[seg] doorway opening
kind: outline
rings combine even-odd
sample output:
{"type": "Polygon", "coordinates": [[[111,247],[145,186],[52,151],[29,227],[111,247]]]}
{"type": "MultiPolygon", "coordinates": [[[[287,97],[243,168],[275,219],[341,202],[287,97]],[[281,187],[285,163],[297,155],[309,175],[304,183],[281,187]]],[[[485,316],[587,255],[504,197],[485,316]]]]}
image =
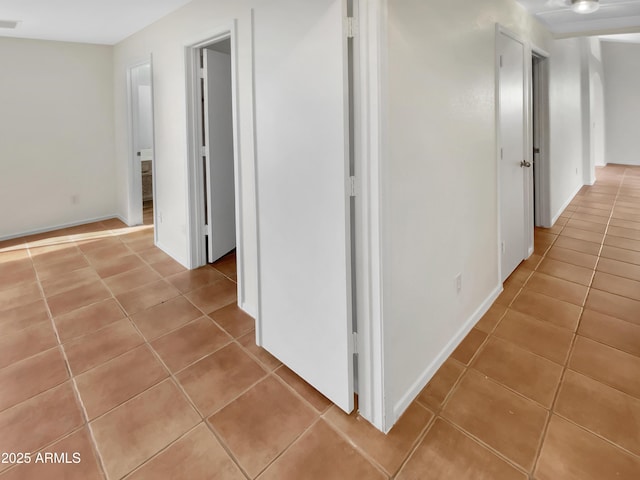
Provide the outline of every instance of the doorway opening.
{"type": "Polygon", "coordinates": [[[233,29],[230,28],[186,49],[190,147],[189,172],[190,209],[190,267],[195,268],[210,264],[237,283],[238,303],[243,304],[242,271],[242,253],[238,239],[241,238],[239,160],[237,140],[237,110],[235,76],[236,55],[233,29]]]}
{"type": "Polygon", "coordinates": [[[155,225],[154,211],[155,179],[153,109],[152,70],[151,61],[146,61],[130,66],[127,72],[128,80],[130,147],[128,223],[132,225],[155,225]]]}
{"type": "Polygon", "coordinates": [[[548,67],[548,55],[538,50],[532,50],[531,61],[531,119],[530,123],[531,127],[531,155],[533,167],[533,200],[534,222],[535,226],[549,228],[552,222],[550,208],[550,189],[549,146],[549,123],[548,78],[549,74],[548,67]]]}

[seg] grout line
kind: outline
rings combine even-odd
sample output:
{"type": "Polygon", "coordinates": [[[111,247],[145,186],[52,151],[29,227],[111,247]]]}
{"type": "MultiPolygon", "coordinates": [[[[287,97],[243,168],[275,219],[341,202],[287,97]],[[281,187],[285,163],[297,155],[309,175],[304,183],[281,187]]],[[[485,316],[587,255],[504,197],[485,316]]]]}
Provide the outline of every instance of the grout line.
{"type": "MultiPolygon", "coordinates": [[[[106,470],[103,459],[97,447],[97,444],[92,430],[89,424],[87,411],[80,394],[75,377],[71,369],[67,353],[63,346],[58,329],[51,311],[41,282],[37,271],[34,267],[37,283],[48,315],[57,340],[59,349],[63,357],[74,395],[76,399],[76,403],[80,408],[81,414],[84,422],[82,426],[87,428],[91,442],[94,455],[100,470],[104,478],[107,478],[106,470]]],[[[32,258],[31,249],[28,249],[29,258],[32,258]]]]}

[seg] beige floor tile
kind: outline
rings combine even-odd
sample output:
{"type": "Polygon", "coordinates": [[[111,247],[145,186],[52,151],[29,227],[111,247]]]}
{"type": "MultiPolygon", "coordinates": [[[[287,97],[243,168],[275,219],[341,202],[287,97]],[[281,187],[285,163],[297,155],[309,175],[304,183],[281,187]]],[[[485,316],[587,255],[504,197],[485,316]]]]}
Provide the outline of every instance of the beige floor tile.
{"type": "Polygon", "coordinates": [[[64,382],[69,378],[63,356],[59,348],[53,348],[42,353],[11,365],[0,370],[0,383],[1,387],[0,400],[0,412],[60,384],[64,382]]]}
{"type": "MultiPolygon", "coordinates": [[[[573,229],[578,229],[603,234],[606,230],[606,222],[602,221],[592,222],[578,218],[577,219],[575,214],[571,219],[567,222],[566,227],[573,229]]],[[[568,236],[572,236],[570,233],[568,236]]]]}
{"type": "Polygon", "coordinates": [[[492,338],[487,343],[473,362],[471,366],[478,371],[486,375],[507,387],[537,402],[546,408],[551,408],[562,374],[562,367],[542,357],[529,352],[518,347],[509,342],[492,338]]]}
{"type": "Polygon", "coordinates": [[[202,422],[195,428],[175,442],[171,446],[154,457],[131,475],[126,480],[156,480],[164,478],[172,479],[205,480],[245,480],[244,476],[215,437],[202,422]]]}
{"type": "Polygon", "coordinates": [[[287,367],[283,365],[274,372],[317,410],[320,412],[324,412],[331,406],[331,402],[323,395],[300,377],[287,367]]]}
{"type": "Polygon", "coordinates": [[[233,343],[206,357],[177,374],[177,379],[203,416],[208,416],[224,406],[248,389],[266,375],[266,371],[255,361],[248,356],[240,347],[233,343]]]}
{"type": "Polygon", "coordinates": [[[234,303],[221,308],[209,314],[210,317],[219,325],[235,338],[245,335],[254,329],[255,323],[254,319],[238,307],[238,305],[234,303]]]}
{"type": "Polygon", "coordinates": [[[18,332],[27,328],[32,327],[44,322],[50,322],[48,309],[43,299],[22,306],[0,311],[0,338],[2,338],[18,332]]]}
{"type": "Polygon", "coordinates": [[[200,418],[182,394],[170,379],[165,381],[114,409],[105,415],[91,422],[91,428],[107,474],[110,479],[121,478],[187,432],[199,422],[200,418]]]}
{"type": "Polygon", "coordinates": [[[604,242],[605,246],[622,249],[630,250],[634,252],[640,252],[640,240],[631,239],[622,237],[612,236],[607,235],[604,242]]]}
{"type": "Polygon", "coordinates": [[[397,480],[441,480],[445,479],[468,480],[526,480],[527,476],[459,430],[443,420],[438,418],[409,460],[397,476],[397,480]]]}
{"type": "Polygon", "coordinates": [[[132,320],[148,341],[150,341],[182,326],[202,316],[202,312],[182,296],[179,296],[131,316],[132,320]]]}
{"type": "Polygon", "coordinates": [[[588,296],[585,304],[585,308],[596,311],[640,325],[640,301],[636,300],[595,289],[591,289],[588,296]]]}
{"type": "Polygon", "coordinates": [[[282,363],[265,349],[257,346],[255,342],[255,332],[252,331],[236,340],[252,355],[268,370],[273,370],[279,367],[282,363]]]}
{"type": "Polygon", "coordinates": [[[67,342],[64,346],[70,368],[74,375],[78,375],[86,371],[125,353],[142,344],[144,340],[137,332],[129,320],[125,318],[111,324],[100,330],[67,342]]]}
{"type": "Polygon", "coordinates": [[[111,298],[111,294],[101,281],[97,281],[81,286],[80,286],[60,294],[47,298],[47,302],[52,315],[55,317],[68,313],[80,308],[96,303],[106,299],[111,298]]]}
{"type": "Polygon", "coordinates": [[[172,284],[182,293],[187,293],[197,289],[211,284],[217,281],[225,278],[223,274],[208,265],[195,270],[189,270],[167,277],[167,280],[172,284]]]}
{"type": "Polygon", "coordinates": [[[514,310],[509,310],[493,334],[497,337],[506,340],[524,349],[562,365],[566,362],[573,338],[573,332],[527,315],[514,310]]]}
{"type": "Polygon", "coordinates": [[[97,261],[92,264],[101,278],[106,278],[144,267],[145,264],[136,254],[133,253],[112,259],[106,259],[97,261]]]}
{"type": "Polygon", "coordinates": [[[601,244],[603,240],[604,236],[604,232],[589,231],[587,230],[576,228],[572,228],[569,222],[562,231],[561,236],[567,237],[594,243],[601,244]]]}
{"type": "Polygon", "coordinates": [[[237,301],[237,284],[225,278],[216,281],[208,285],[195,290],[185,295],[194,305],[204,312],[208,314],[230,304],[235,304],[237,301]]]}
{"type": "Polygon", "coordinates": [[[92,267],[87,267],[79,269],[67,273],[63,273],[42,281],[41,283],[45,296],[50,297],[72,290],[76,288],[86,286],[100,280],[100,278],[92,267]]]}
{"type": "Polygon", "coordinates": [[[213,353],[234,340],[207,317],[202,317],[174,331],[156,339],[151,345],[163,361],[173,373],[179,371],[207,355],[213,353]]]}
{"type": "Polygon", "coordinates": [[[635,251],[606,244],[606,239],[605,244],[602,249],[601,257],[616,260],[623,262],[630,263],[636,265],[640,265],[640,251],[635,251]]]}
{"type": "Polygon", "coordinates": [[[606,258],[600,258],[597,268],[598,271],[607,273],[613,275],[615,275],[633,280],[640,281],[640,265],[636,265],[606,258]]]}
{"type": "Polygon", "coordinates": [[[640,358],[580,336],[577,336],[573,351],[569,363],[569,368],[631,395],[640,398],[640,378],[637,374],[640,368],[640,358]]]}
{"type": "Polygon", "coordinates": [[[582,267],[548,258],[542,262],[537,271],[544,274],[571,282],[586,286],[590,285],[594,272],[592,269],[582,267]]]}
{"type": "Polygon", "coordinates": [[[588,289],[587,286],[582,285],[551,276],[536,271],[527,284],[526,288],[546,295],[550,297],[580,306],[584,304],[588,289]]]}
{"type": "Polygon", "coordinates": [[[553,246],[563,248],[565,249],[574,250],[581,253],[585,253],[591,255],[598,255],[600,250],[601,244],[574,238],[566,236],[560,236],[553,246]]]}
{"type": "Polygon", "coordinates": [[[162,276],[167,277],[181,272],[185,272],[187,269],[173,259],[173,258],[169,258],[153,263],[149,265],[162,276]]]}
{"type": "Polygon", "coordinates": [[[473,328],[454,351],[451,355],[452,358],[466,365],[470,363],[473,357],[487,337],[485,333],[475,328],[473,328]]]}
{"type": "MultiPolygon", "coordinates": [[[[593,288],[626,297],[635,300],[640,301],[640,281],[633,280],[602,272],[596,272],[593,282],[592,287],[593,288]]],[[[640,307],[636,313],[640,318],[640,307]]]]}
{"type": "Polygon", "coordinates": [[[334,405],[327,412],[324,416],[325,420],[339,430],[345,433],[351,442],[373,459],[386,473],[392,476],[396,474],[403,462],[408,456],[421,434],[433,417],[433,413],[414,402],[409,407],[387,435],[379,431],[356,413],[348,415],[334,405]]]}
{"type": "Polygon", "coordinates": [[[640,400],[612,388],[568,369],[563,380],[555,408],[556,413],[605,438],[636,455],[640,455],[640,400]]]}
{"type": "Polygon", "coordinates": [[[417,401],[430,408],[437,411],[444,403],[447,397],[466,369],[462,364],[452,359],[448,359],[439,369],[422,391],[417,398],[417,401]]]}
{"type": "Polygon", "coordinates": [[[483,316],[478,322],[475,326],[475,328],[485,333],[490,334],[495,328],[506,312],[508,307],[497,304],[493,304],[490,308],[483,316]]]}
{"type": "Polygon", "coordinates": [[[179,294],[178,290],[170,284],[164,280],[145,285],[116,296],[117,299],[128,314],[132,315],[167,301],[178,296],[179,294]]]}
{"type": "Polygon", "coordinates": [[[563,328],[573,331],[577,328],[578,323],[582,310],[580,306],[559,300],[537,292],[527,288],[526,287],[511,306],[512,309],[563,328]]]}
{"type": "Polygon", "coordinates": [[[640,240],[640,232],[639,230],[620,227],[613,226],[609,226],[607,233],[608,236],[615,236],[635,240],[640,240]]]}
{"type": "Polygon", "coordinates": [[[539,405],[508,390],[477,372],[468,370],[442,411],[442,416],[453,422],[472,435],[478,438],[527,470],[532,468],[547,419],[547,411],[539,405]]]}
{"type": "Polygon", "coordinates": [[[89,432],[86,428],[82,428],[37,453],[33,452],[31,456],[31,463],[21,465],[0,476],[3,480],[57,479],[72,480],[103,480],[104,477],[96,459],[89,432]],[[63,459],[64,463],[41,462],[36,460],[45,459],[47,454],[58,454],[63,459]]]}
{"type": "Polygon", "coordinates": [[[39,285],[35,283],[28,284],[0,291],[0,311],[12,309],[34,303],[42,298],[42,296],[39,285]]]}
{"type": "Polygon", "coordinates": [[[381,480],[387,478],[382,472],[378,470],[352,446],[322,420],[320,420],[303,435],[258,478],[262,480],[298,480],[303,478],[307,480],[352,479],[381,480]]]}
{"type": "Polygon", "coordinates": [[[208,420],[243,468],[253,478],[258,475],[318,418],[318,414],[275,378],[267,377],[240,397],[212,416],[208,420]]]}
{"type": "MultiPolygon", "coordinates": [[[[0,413],[0,452],[32,452],[37,451],[81,426],[84,421],[71,384],[67,382],[32,398],[0,413]]],[[[0,463],[0,472],[10,465],[0,463]]]]}
{"type": "Polygon", "coordinates": [[[125,293],[139,287],[161,280],[161,276],[148,266],[137,268],[120,274],[105,278],[105,282],[106,284],[114,295],[125,293]]]}
{"type": "Polygon", "coordinates": [[[6,367],[16,362],[23,360],[57,346],[57,340],[51,322],[47,321],[0,338],[0,368],[6,367]]]}
{"type": "Polygon", "coordinates": [[[609,479],[632,480],[637,479],[640,472],[640,460],[590,433],[554,415],[551,419],[535,473],[536,480],[598,480],[609,479]]]}
{"type": "Polygon", "coordinates": [[[147,346],[143,345],[130,351],[76,377],[76,384],[86,410],[89,420],[94,419],[156,384],[167,377],[168,373],[156,358],[147,346]]]}
{"type": "Polygon", "coordinates": [[[89,306],[81,308],[55,318],[55,323],[60,339],[64,343],[72,339],[97,331],[115,322],[124,318],[125,314],[113,298],[110,298],[89,306]]]}
{"type": "Polygon", "coordinates": [[[585,310],[580,323],[578,334],[596,341],[637,356],[640,357],[640,326],[626,321],[597,312],[589,310],[585,310]]]}
{"type": "Polygon", "coordinates": [[[547,253],[546,258],[555,260],[581,267],[590,269],[594,269],[598,260],[598,256],[579,252],[572,250],[554,246],[547,253]]]}

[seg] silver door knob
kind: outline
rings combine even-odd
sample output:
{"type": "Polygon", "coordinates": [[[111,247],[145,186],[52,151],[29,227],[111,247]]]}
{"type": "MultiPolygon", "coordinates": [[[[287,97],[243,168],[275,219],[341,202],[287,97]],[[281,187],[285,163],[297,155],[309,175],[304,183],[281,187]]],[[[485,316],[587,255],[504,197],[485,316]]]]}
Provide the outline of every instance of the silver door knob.
{"type": "Polygon", "coordinates": [[[521,167],[526,168],[524,167],[529,168],[531,167],[531,163],[525,160],[523,160],[520,164],[521,167]]]}

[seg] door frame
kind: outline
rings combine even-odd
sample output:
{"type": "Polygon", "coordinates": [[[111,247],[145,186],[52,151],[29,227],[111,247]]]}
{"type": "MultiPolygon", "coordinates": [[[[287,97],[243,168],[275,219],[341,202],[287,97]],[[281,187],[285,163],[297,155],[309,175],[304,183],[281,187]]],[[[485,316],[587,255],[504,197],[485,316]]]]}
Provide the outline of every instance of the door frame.
{"type": "Polygon", "coordinates": [[[529,118],[530,125],[529,132],[529,152],[533,163],[533,151],[535,140],[534,110],[537,110],[539,114],[537,118],[537,130],[539,138],[540,152],[534,173],[534,190],[535,214],[534,225],[547,228],[552,227],[552,220],[550,190],[550,151],[549,102],[549,62],[550,54],[532,44],[530,51],[531,64],[529,96],[530,113],[529,118]],[[537,64],[533,65],[533,59],[538,59],[537,64]]]}
{"type": "Polygon", "coordinates": [[[151,86],[152,148],[153,152],[152,169],[152,182],[154,209],[153,217],[154,231],[154,244],[158,242],[157,233],[156,180],[154,104],[153,67],[152,55],[128,64],[126,68],[127,106],[128,150],[128,160],[127,169],[128,189],[127,224],[130,226],[143,224],[143,210],[141,166],[138,161],[135,140],[135,132],[138,114],[137,110],[138,100],[134,69],[149,64],[151,80],[151,86]]]}
{"type": "Polygon", "coordinates": [[[353,51],[354,91],[354,139],[356,186],[354,276],[357,287],[354,301],[357,313],[358,343],[358,404],[359,414],[384,433],[388,432],[396,421],[393,402],[388,401],[391,385],[385,378],[385,322],[383,316],[382,184],[381,169],[387,146],[385,123],[388,91],[387,64],[387,32],[388,0],[354,0],[354,15],[357,25],[353,51]]]}
{"type": "Polygon", "coordinates": [[[239,142],[238,83],[237,40],[237,20],[232,20],[213,29],[199,40],[184,46],[186,82],[187,130],[188,157],[187,162],[188,221],[187,228],[189,267],[193,269],[207,264],[204,236],[206,229],[203,223],[205,194],[204,187],[204,171],[201,160],[201,134],[200,127],[202,119],[199,77],[200,49],[230,38],[231,48],[231,71],[234,165],[235,214],[236,218],[236,251],[238,303],[242,308],[245,302],[244,285],[244,256],[242,200],[241,161],[239,142]]]}

